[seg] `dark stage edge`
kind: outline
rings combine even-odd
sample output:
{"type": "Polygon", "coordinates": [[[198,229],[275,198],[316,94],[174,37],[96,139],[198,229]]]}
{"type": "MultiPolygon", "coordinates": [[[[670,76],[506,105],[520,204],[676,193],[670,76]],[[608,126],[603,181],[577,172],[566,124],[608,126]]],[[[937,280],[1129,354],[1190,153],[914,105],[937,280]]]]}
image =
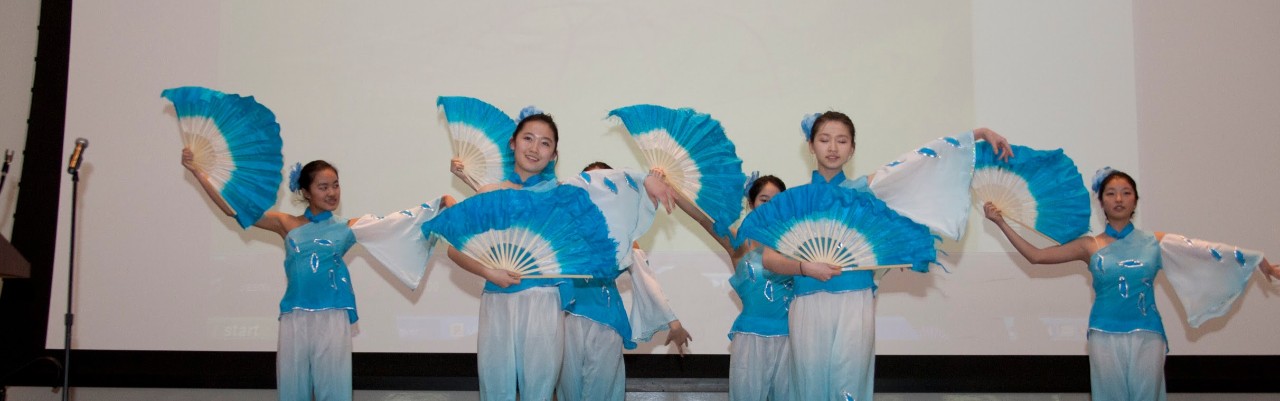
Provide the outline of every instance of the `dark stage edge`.
{"type": "MultiPolygon", "coordinates": [[[[1089,391],[1088,362],[1086,356],[877,356],[875,392],[898,393],[1085,393],[1089,391]]],[[[275,389],[275,354],[270,352],[121,351],[73,350],[71,381],[73,387],[210,388],[275,389]]],[[[353,384],[361,390],[477,391],[475,354],[356,353],[353,357],[353,384]]],[[[1271,379],[1280,375],[1280,358],[1273,356],[1169,356],[1166,366],[1167,391],[1175,393],[1280,393],[1280,382],[1271,379]]],[[[725,355],[698,355],[682,357],[667,355],[625,355],[628,379],[723,379],[728,377],[729,358],[725,355]]],[[[36,364],[10,377],[5,386],[52,386],[58,383],[56,369],[50,364],[36,364]]],[[[697,380],[655,381],[638,380],[635,386],[628,386],[628,391],[651,391],[653,382],[686,383],[675,388],[662,388],[657,391],[723,391],[716,385],[708,385],[697,380]]],[[[61,350],[46,350],[48,356],[59,357],[61,350]]]]}

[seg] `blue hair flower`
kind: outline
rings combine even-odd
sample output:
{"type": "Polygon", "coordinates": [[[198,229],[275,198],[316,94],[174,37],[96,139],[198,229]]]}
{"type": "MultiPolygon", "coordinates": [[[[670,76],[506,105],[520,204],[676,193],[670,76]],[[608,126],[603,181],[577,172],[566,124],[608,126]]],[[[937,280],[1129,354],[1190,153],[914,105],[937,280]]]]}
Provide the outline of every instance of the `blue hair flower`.
{"type": "Polygon", "coordinates": [[[522,121],[527,118],[534,115],[541,114],[546,114],[535,106],[531,105],[527,106],[521,110],[518,116],[518,121],[522,121]]]}
{"type": "Polygon", "coordinates": [[[1101,191],[1103,181],[1114,172],[1117,171],[1108,166],[1102,168],[1097,170],[1092,180],[1092,187],[1093,192],[1097,193],[1101,191]]]}
{"type": "Polygon", "coordinates": [[[817,119],[821,114],[819,113],[814,113],[807,115],[802,119],[801,126],[802,132],[807,143],[812,138],[814,125],[817,119]]]}
{"type": "Polygon", "coordinates": [[[750,190],[753,186],[756,180],[758,180],[760,176],[760,171],[753,171],[747,178],[744,184],[743,193],[744,197],[748,198],[748,202],[751,202],[750,195],[750,190]]]}
{"type": "Polygon", "coordinates": [[[299,191],[300,187],[299,180],[302,168],[302,164],[299,162],[294,165],[290,170],[289,175],[288,187],[291,192],[295,192],[299,191]]]}

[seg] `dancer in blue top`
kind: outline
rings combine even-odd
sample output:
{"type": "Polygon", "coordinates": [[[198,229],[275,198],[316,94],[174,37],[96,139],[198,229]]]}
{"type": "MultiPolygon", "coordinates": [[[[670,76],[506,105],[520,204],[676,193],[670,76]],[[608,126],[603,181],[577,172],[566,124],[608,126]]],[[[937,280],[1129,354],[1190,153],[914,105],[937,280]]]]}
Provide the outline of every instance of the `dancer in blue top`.
{"type": "MultiPolygon", "coordinates": [[[[874,272],[867,270],[842,272],[840,266],[798,261],[766,247],[762,257],[764,266],[775,273],[794,276],[795,298],[791,305],[789,317],[790,341],[795,370],[793,376],[797,400],[873,400],[874,358],[874,272]]],[[[969,133],[937,140],[868,176],[848,180],[842,170],[852,156],[855,148],[853,123],[846,114],[830,111],[806,119],[802,126],[810,151],[815,157],[818,169],[813,172],[811,185],[837,185],[874,194],[901,214],[931,228],[956,236],[963,228],[968,206],[968,179],[972,176],[974,140],[988,140],[996,151],[1007,157],[1011,150],[1005,138],[988,129],[980,128],[969,133]],[[958,207],[939,208],[930,202],[944,202],[958,207]],[[935,183],[959,183],[948,193],[948,186],[935,183]],[[902,198],[913,198],[896,208],[902,198]]]]}
{"type": "Polygon", "coordinates": [[[1128,174],[1107,168],[1099,171],[1094,181],[1094,189],[1106,219],[1105,233],[1092,237],[1085,236],[1062,245],[1040,249],[1029,243],[1007,224],[1000,212],[990,202],[984,205],[985,216],[996,224],[1019,253],[1035,264],[1053,264],[1080,261],[1088,265],[1096,298],[1089,317],[1088,350],[1093,400],[1164,400],[1166,396],[1163,369],[1168,345],[1161,317],[1155,306],[1153,281],[1160,270],[1166,271],[1175,290],[1187,308],[1189,321],[1195,326],[1207,319],[1224,314],[1242,291],[1255,266],[1269,278],[1280,275],[1280,266],[1271,265],[1261,254],[1224,245],[1190,240],[1175,234],[1153,233],[1135,229],[1131,221],[1139,199],[1136,183],[1128,174]]]}
{"type": "Polygon", "coordinates": [[[646,178],[645,187],[636,186],[634,191],[628,190],[635,181],[632,172],[616,170],[601,161],[587,166],[579,177],[566,183],[591,188],[603,184],[608,191],[587,190],[613,226],[629,226],[620,244],[631,244],[618,252],[628,252],[630,262],[614,267],[619,277],[624,269],[629,272],[633,288],[631,314],[624,310],[615,277],[608,279],[575,279],[561,290],[562,302],[566,312],[564,358],[557,390],[557,399],[565,401],[590,400],[621,400],[625,398],[625,367],[622,356],[623,349],[634,349],[637,342],[648,341],[658,330],[669,329],[666,344],[674,342],[682,355],[691,338],[671,309],[653,273],[648,266],[647,256],[633,240],[646,231],[656,209],[655,205],[643,196],[661,180],[646,178]],[[635,198],[624,196],[629,194],[642,195],[635,198]]]}
{"type": "MultiPolygon", "coordinates": [[[[277,375],[280,400],[338,400],[349,400],[353,397],[351,379],[351,327],[358,319],[350,275],[342,257],[358,241],[395,253],[423,254],[422,249],[432,243],[422,238],[395,234],[393,227],[410,227],[434,216],[437,209],[453,205],[453,199],[446,195],[437,201],[384,218],[369,215],[359,219],[343,220],[332,215],[339,205],[341,194],[337,168],[322,160],[315,160],[291,174],[290,187],[307,206],[303,214],[296,216],[268,210],[253,226],[277,233],[285,240],[285,271],[287,287],[281,301],[277,359],[277,375]]],[[[236,215],[203,171],[194,165],[192,152],[185,148],[182,153],[182,165],[190,171],[216,205],[229,216],[236,215]]],[[[378,258],[394,271],[425,268],[426,257],[398,259],[418,266],[394,266],[398,260],[378,258]]]]}
{"type": "MultiPolygon", "coordinates": [[[[663,344],[668,346],[674,344],[681,355],[685,354],[692,337],[676,316],[653,272],[648,263],[647,253],[639,247],[638,242],[632,242],[632,265],[626,269],[630,274],[632,286],[632,309],[628,314],[632,332],[632,342],[649,342],[658,331],[668,330],[668,334],[663,344]]],[[[582,172],[589,172],[597,170],[612,170],[613,167],[604,162],[596,161],[585,167],[582,172]]]]}
{"type": "MultiPolygon", "coordinates": [[[[793,296],[791,276],[776,274],[764,268],[762,257],[765,248],[750,239],[737,248],[733,247],[730,238],[716,235],[710,218],[685,197],[677,197],[677,205],[714,237],[730,257],[734,275],[728,280],[742,302],[743,309],[734,322],[729,334],[730,340],[729,399],[735,401],[758,400],[783,401],[795,399],[792,383],[792,360],[789,342],[788,311],[793,296]]],[[[750,209],[755,209],[786,189],[782,180],[772,175],[766,175],[747,182],[746,198],[750,209]]]]}
{"type": "MultiPolygon", "coordinates": [[[[565,284],[565,280],[524,278],[517,274],[488,268],[450,246],[448,255],[460,267],[487,280],[481,304],[477,357],[482,400],[512,400],[518,398],[524,400],[551,400],[561,368],[565,334],[561,297],[557,287],[565,284]]],[[[548,190],[558,185],[553,175],[543,173],[557,156],[558,132],[552,117],[535,110],[531,113],[526,108],[509,144],[515,154],[514,170],[521,182],[505,182],[478,188],[478,193],[501,189],[548,190]]],[[[670,191],[660,180],[645,178],[637,190],[645,190],[649,223],[653,217],[654,202],[670,198],[670,191]]],[[[632,222],[648,227],[643,216],[635,217],[636,212],[608,206],[600,206],[613,231],[614,219],[608,217],[616,214],[629,215],[632,222]]],[[[462,163],[456,159],[451,162],[451,171],[465,181],[462,163]]],[[[618,260],[630,263],[630,252],[618,260]]],[[[633,239],[619,241],[629,247],[633,239]]],[[[602,205],[593,195],[593,202],[602,205]]]]}
{"type": "MultiPolygon", "coordinates": [[[[481,400],[551,400],[560,368],[564,337],[563,322],[558,286],[565,282],[559,279],[534,279],[522,280],[519,274],[488,268],[450,246],[447,254],[459,267],[486,280],[481,300],[477,338],[477,363],[481,400]]],[[[475,189],[479,192],[507,189],[546,191],[558,186],[554,174],[543,173],[558,155],[558,129],[552,117],[535,109],[526,108],[508,143],[515,156],[514,170],[520,182],[507,181],[475,189]]],[[[450,170],[467,184],[462,163],[454,158],[450,170]]]]}

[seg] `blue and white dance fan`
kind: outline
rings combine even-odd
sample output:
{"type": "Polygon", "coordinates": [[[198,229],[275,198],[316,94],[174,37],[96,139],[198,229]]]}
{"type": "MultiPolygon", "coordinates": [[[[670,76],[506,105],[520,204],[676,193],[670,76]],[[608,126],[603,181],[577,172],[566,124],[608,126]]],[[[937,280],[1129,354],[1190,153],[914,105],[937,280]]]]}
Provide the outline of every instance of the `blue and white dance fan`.
{"type": "Polygon", "coordinates": [[[735,243],[750,238],[796,260],[843,266],[845,270],[864,270],[908,267],[916,271],[927,272],[929,264],[936,262],[936,251],[933,237],[928,228],[896,213],[873,195],[833,185],[814,184],[788,189],[748,214],[739,228],[735,243]]]}
{"type": "Polygon", "coordinates": [[[714,221],[713,228],[718,235],[730,236],[729,227],[740,217],[743,207],[740,192],[746,179],[734,145],[726,136],[720,123],[707,114],[703,114],[687,108],[675,110],[660,106],[643,104],[620,108],[609,112],[609,117],[616,117],[626,126],[651,168],[660,168],[665,172],[668,184],[685,196],[714,221]]]}
{"type": "Polygon", "coordinates": [[[453,156],[459,158],[464,165],[463,173],[479,187],[500,182],[508,178],[507,173],[513,171],[514,161],[513,153],[507,144],[516,126],[516,122],[496,107],[478,99],[467,97],[452,97],[440,96],[437,101],[438,108],[443,112],[448,123],[453,156]]]}
{"type": "Polygon", "coordinates": [[[526,278],[607,278],[617,274],[616,243],[610,238],[604,216],[582,188],[571,186],[561,186],[549,191],[499,190],[477,195],[446,209],[421,227],[425,235],[439,235],[461,252],[490,268],[515,272],[526,278]]]}
{"type": "Polygon", "coordinates": [[[164,90],[160,95],[173,103],[176,112],[183,145],[194,153],[194,165],[206,174],[226,202],[236,213],[236,219],[243,229],[258,221],[265,212],[274,205],[281,184],[283,163],[280,129],[273,113],[266,107],[256,102],[252,96],[244,97],[200,87],[178,87],[164,90]]]}
{"type": "Polygon", "coordinates": [[[991,202],[1000,210],[1003,216],[1060,244],[1073,240],[1088,232],[1091,212],[1089,194],[1074,162],[1060,149],[1047,151],[1012,145],[1014,157],[1005,162],[996,158],[988,142],[982,141],[976,144],[976,157],[971,191],[974,204],[981,211],[985,202],[991,202]]]}

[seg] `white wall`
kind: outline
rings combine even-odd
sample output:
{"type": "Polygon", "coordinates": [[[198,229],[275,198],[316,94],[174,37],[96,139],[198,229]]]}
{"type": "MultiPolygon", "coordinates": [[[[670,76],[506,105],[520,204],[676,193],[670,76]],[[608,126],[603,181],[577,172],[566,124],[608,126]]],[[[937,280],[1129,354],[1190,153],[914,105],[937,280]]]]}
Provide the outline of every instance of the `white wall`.
{"type": "MultiPolygon", "coordinates": [[[[1269,252],[1273,263],[1280,262],[1280,209],[1276,202],[1280,187],[1280,134],[1280,43],[1274,39],[1280,36],[1280,3],[1269,1],[1200,2],[1192,0],[1140,1],[1135,4],[1135,65],[1138,100],[1139,168],[1140,215],[1142,223],[1153,229],[1181,233],[1269,252]]],[[[1185,312],[1161,305],[1174,354],[1191,347],[1179,345],[1194,340],[1196,348],[1209,350],[1238,349],[1240,353],[1277,353],[1250,346],[1270,339],[1277,328],[1275,286],[1256,278],[1232,316],[1207,323],[1204,328],[1192,330],[1170,324],[1176,319],[1185,317],[1185,312]],[[1269,312],[1258,316],[1249,312],[1261,310],[1269,312]]]]}

